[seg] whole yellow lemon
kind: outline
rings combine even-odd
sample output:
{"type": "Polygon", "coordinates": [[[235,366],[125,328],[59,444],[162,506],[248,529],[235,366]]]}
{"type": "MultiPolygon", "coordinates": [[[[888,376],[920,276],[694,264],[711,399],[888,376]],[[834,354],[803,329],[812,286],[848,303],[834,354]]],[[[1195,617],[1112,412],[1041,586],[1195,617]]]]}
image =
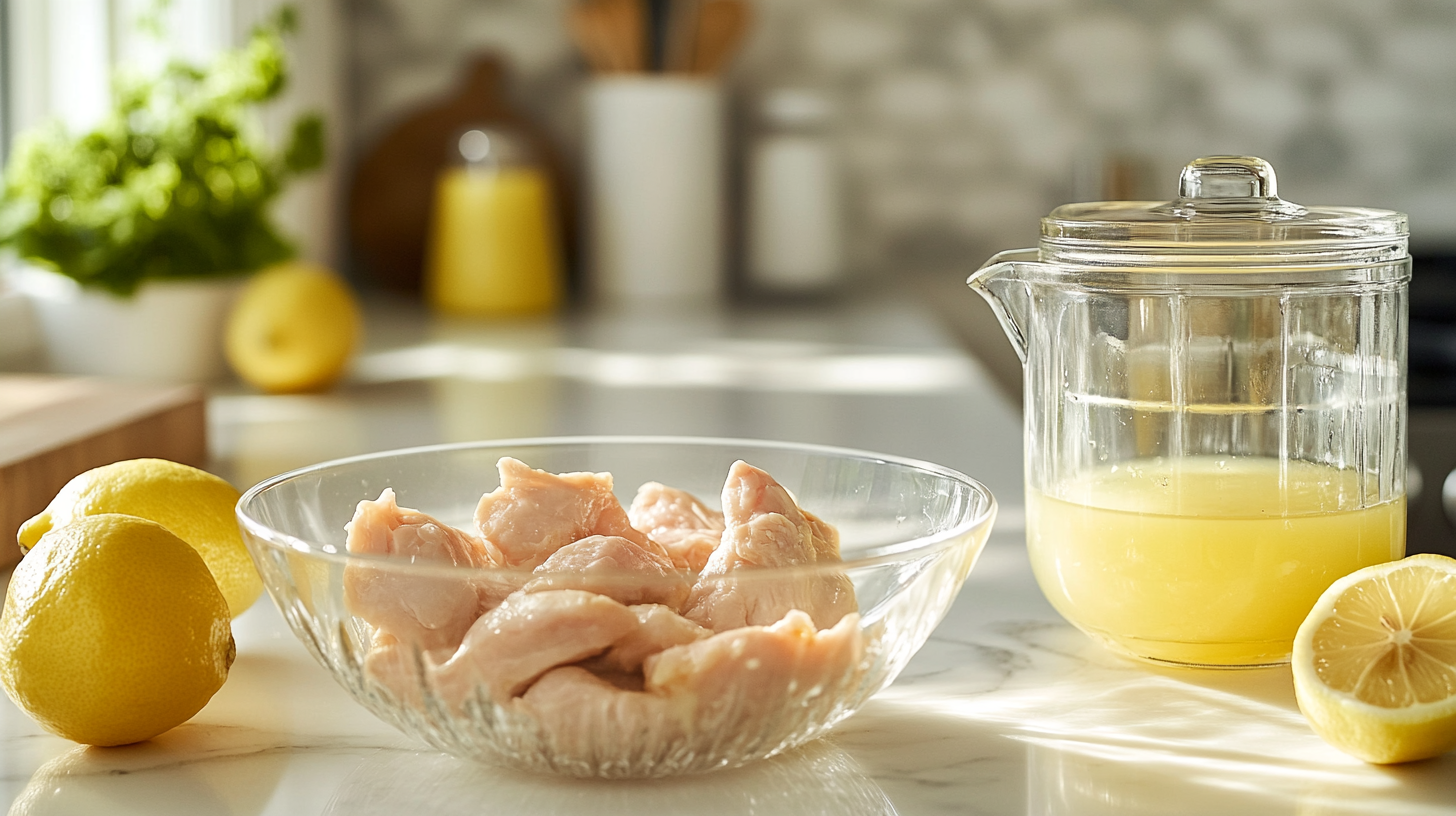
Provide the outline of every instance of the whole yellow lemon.
{"type": "Polygon", "coordinates": [[[114,463],[82,473],[67,483],[44,510],[21,526],[17,538],[23,552],[29,550],[48,532],[86,516],[109,513],[127,514],[157,522],[194,548],[205,561],[235,618],[253,604],[262,592],[262,582],[242,540],[233,510],[241,494],[226,481],[212,474],[179,463],[158,459],[137,459],[114,463]]]}
{"type": "Polygon", "coordinates": [[[197,551],[156,522],[118,514],[102,514],[79,519],[44,535],[14,570],[0,622],[0,683],[15,703],[51,732],[73,741],[104,746],[127,744],[148,739],[192,718],[222,686],[235,655],[226,602],[197,551]]]}
{"type": "Polygon", "coordinates": [[[245,381],[269,393],[291,393],[324,390],[342,377],[359,338],[361,322],[359,306],[347,285],[329,270],[319,265],[293,262],[272,267],[251,278],[233,308],[225,332],[225,351],[230,364],[245,381]]]}

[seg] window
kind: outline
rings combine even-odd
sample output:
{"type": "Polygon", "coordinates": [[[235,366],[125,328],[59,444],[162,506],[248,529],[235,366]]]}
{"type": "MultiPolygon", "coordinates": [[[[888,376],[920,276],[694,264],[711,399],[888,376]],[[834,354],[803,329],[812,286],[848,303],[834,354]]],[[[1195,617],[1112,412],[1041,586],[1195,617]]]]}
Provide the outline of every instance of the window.
{"type": "MultiPolygon", "coordinates": [[[[110,78],[113,67],[155,70],[174,57],[200,63],[244,38],[251,28],[289,0],[172,0],[162,16],[163,38],[140,31],[137,21],[155,6],[156,0],[0,0],[0,157],[1,168],[16,135],[53,117],[75,130],[92,127],[110,106],[110,78]]],[[[341,153],[345,132],[343,65],[343,0],[291,0],[300,13],[300,30],[292,42],[293,74],[285,98],[262,116],[264,132],[275,142],[286,137],[286,127],[300,110],[317,110],[324,114],[332,156],[341,153]]],[[[327,263],[335,257],[338,163],[333,161],[323,172],[294,184],[277,207],[278,222],[291,227],[305,257],[327,263]]]]}
{"type": "Polygon", "coordinates": [[[162,16],[164,36],[160,39],[138,29],[138,20],[152,8],[155,0],[0,0],[0,31],[6,57],[0,80],[4,87],[3,118],[6,154],[14,135],[53,117],[75,130],[91,128],[110,105],[110,75],[114,66],[126,66],[153,71],[174,56],[200,62],[231,42],[234,0],[175,0],[162,16]]]}

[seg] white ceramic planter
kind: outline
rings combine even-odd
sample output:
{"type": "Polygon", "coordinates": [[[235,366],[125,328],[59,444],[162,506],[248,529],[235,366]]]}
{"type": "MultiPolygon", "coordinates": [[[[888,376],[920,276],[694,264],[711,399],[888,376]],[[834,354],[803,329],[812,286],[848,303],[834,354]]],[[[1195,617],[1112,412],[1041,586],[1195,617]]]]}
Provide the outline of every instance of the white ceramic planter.
{"type": "Polygon", "coordinates": [[[28,297],[21,293],[7,288],[0,281],[0,370],[28,370],[37,364],[40,343],[32,306],[28,297]]]}
{"type": "Polygon", "coordinates": [[[222,350],[222,332],[228,310],[240,287],[241,278],[147,282],[129,299],[83,288],[69,278],[43,270],[23,269],[10,272],[12,286],[30,297],[51,370],[57,373],[196,382],[218,379],[227,372],[222,350]]]}

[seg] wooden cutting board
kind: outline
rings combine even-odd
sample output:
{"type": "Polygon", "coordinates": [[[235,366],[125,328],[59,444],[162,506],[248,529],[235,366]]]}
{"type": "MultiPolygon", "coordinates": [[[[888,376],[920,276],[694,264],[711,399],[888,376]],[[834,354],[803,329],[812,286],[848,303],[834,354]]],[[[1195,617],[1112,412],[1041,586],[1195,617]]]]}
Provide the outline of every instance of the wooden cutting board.
{"type": "Polygon", "coordinates": [[[15,537],[20,524],[44,508],[67,481],[88,469],[126,459],[146,457],[164,458],[198,467],[206,465],[205,393],[198,387],[31,375],[0,375],[0,566],[8,566],[21,558],[15,537]]]}

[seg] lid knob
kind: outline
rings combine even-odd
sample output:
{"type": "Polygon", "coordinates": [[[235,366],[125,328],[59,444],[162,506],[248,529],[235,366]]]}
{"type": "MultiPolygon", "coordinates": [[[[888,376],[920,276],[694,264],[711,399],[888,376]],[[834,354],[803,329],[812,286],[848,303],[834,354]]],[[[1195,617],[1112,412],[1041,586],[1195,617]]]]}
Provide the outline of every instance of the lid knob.
{"type": "Polygon", "coordinates": [[[1246,156],[1210,156],[1194,160],[1184,167],[1180,178],[1179,197],[1158,210],[1186,219],[1202,216],[1239,219],[1254,218],[1274,221],[1299,218],[1308,214],[1306,209],[1294,203],[1281,200],[1277,194],[1277,183],[1273,167],[1263,159],[1246,156]]]}
{"type": "Polygon", "coordinates": [[[1179,197],[1183,199],[1204,199],[1253,198],[1277,199],[1277,183],[1273,166],[1261,158],[1244,156],[1212,156],[1195,159],[1183,168],[1180,179],[1179,197]]]}

